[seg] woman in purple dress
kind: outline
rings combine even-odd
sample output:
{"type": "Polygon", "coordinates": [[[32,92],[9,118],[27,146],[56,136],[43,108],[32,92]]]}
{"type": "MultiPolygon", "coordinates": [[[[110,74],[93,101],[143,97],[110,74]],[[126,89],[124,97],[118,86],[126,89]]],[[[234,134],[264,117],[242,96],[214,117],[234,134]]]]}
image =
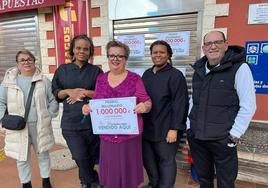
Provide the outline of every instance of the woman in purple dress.
{"type": "MultiPolygon", "coordinates": [[[[142,149],[141,135],[143,131],[141,113],[148,113],[152,106],[150,98],[147,94],[140,76],[130,71],[126,70],[126,64],[130,51],[128,46],[118,41],[110,41],[106,47],[107,54],[110,71],[103,74],[99,75],[96,83],[96,87],[93,99],[115,98],[135,96],[137,99],[137,104],[134,110],[134,112],[138,114],[139,135],[100,135],[101,142],[100,147],[100,162],[99,166],[100,174],[100,183],[106,188],[137,188],[143,181],[142,149]]],[[[88,115],[92,108],[88,105],[84,105],[82,110],[83,110],[84,115],[88,115]]]]}

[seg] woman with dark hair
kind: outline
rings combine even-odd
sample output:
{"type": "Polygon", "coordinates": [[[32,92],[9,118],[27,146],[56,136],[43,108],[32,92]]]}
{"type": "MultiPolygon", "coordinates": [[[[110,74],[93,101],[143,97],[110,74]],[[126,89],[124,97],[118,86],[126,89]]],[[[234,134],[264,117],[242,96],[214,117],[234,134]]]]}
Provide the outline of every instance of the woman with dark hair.
{"type": "Polygon", "coordinates": [[[143,162],[149,178],[149,183],[147,187],[154,188],[173,188],[175,183],[176,173],[176,162],[175,158],[179,144],[180,139],[183,131],[186,127],[186,121],[188,109],[188,95],[186,81],[182,73],[171,65],[172,50],[169,44],[164,41],[159,40],[152,43],[150,47],[151,56],[153,63],[153,67],[145,71],[142,77],[146,90],[152,101],[153,106],[150,112],[142,115],[144,121],[143,144],[143,162]]]}
{"type": "Polygon", "coordinates": [[[100,187],[99,182],[98,175],[94,168],[95,161],[99,151],[99,139],[97,135],[93,135],[91,123],[80,121],[84,118],[81,109],[84,104],[87,104],[92,97],[95,89],[95,85],[97,77],[102,71],[101,69],[87,62],[93,57],[94,51],[93,41],[85,35],[78,35],[73,38],[70,46],[69,53],[72,59],[72,63],[60,65],[54,75],[52,82],[52,90],[58,102],[63,102],[63,113],[61,121],[62,134],[65,139],[79,170],[79,176],[82,188],[89,188],[91,187],[96,188],[100,187]]]}
{"type": "MultiPolygon", "coordinates": [[[[106,134],[100,135],[100,180],[102,185],[106,188],[138,188],[139,184],[143,182],[142,150],[142,140],[141,136],[143,128],[141,114],[150,112],[151,106],[151,101],[145,90],[141,77],[133,72],[126,70],[126,64],[130,51],[128,46],[118,41],[110,41],[106,47],[108,62],[110,71],[100,75],[97,80],[95,93],[94,94],[94,99],[120,98],[121,97],[131,97],[135,96],[137,100],[134,112],[138,114],[138,121],[139,133],[137,134],[122,135],[106,134]]],[[[83,105],[83,112],[86,116],[91,111],[91,107],[88,105],[83,105]]]]}
{"type": "Polygon", "coordinates": [[[33,146],[35,153],[37,157],[40,171],[40,175],[42,178],[42,184],[43,188],[52,188],[49,177],[50,175],[50,160],[48,151],[54,144],[54,138],[51,123],[51,119],[57,115],[58,111],[58,104],[53,95],[51,89],[51,83],[49,79],[43,75],[40,69],[36,67],[34,55],[28,50],[20,50],[16,55],[17,66],[7,70],[3,81],[0,87],[0,123],[7,109],[8,114],[24,116],[27,101],[31,86],[35,83],[29,112],[25,128],[21,130],[10,130],[6,129],[5,146],[5,154],[17,160],[17,166],[19,178],[23,188],[32,188],[31,179],[31,146],[33,146]]]}

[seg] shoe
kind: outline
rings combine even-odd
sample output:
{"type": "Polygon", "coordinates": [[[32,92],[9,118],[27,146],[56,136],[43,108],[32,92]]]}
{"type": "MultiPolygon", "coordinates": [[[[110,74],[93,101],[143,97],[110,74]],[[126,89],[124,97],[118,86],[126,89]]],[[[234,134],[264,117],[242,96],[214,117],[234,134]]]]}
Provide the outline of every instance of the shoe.
{"type": "Polygon", "coordinates": [[[23,183],[22,185],[22,188],[32,188],[31,181],[27,183],[23,183]]]}
{"type": "Polygon", "coordinates": [[[154,188],[152,186],[148,184],[149,185],[145,185],[140,188],[154,188]]]}
{"type": "Polygon", "coordinates": [[[89,184],[81,184],[81,188],[91,188],[91,185],[89,184]]]}
{"type": "Polygon", "coordinates": [[[43,188],[52,188],[49,177],[47,178],[42,178],[42,182],[43,188]]]}
{"type": "Polygon", "coordinates": [[[103,186],[98,183],[92,183],[92,188],[103,188],[103,186]]]}

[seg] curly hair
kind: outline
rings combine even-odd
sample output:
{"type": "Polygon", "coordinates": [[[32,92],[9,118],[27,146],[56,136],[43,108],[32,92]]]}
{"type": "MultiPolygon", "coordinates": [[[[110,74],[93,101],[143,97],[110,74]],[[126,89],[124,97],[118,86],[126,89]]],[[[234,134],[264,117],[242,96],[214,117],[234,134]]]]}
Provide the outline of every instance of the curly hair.
{"type": "Polygon", "coordinates": [[[73,58],[74,54],[73,50],[75,45],[75,42],[78,40],[84,40],[88,41],[90,45],[89,54],[89,58],[92,57],[93,57],[94,51],[94,45],[92,39],[87,36],[88,35],[82,34],[84,35],[78,35],[73,38],[70,44],[70,46],[69,51],[68,51],[71,58],[73,58]]]}

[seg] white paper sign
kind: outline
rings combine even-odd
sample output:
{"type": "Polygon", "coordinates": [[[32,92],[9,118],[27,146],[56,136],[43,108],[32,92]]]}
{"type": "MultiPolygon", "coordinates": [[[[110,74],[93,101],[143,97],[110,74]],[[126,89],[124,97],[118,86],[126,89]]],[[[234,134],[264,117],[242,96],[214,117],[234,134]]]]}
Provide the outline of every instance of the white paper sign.
{"type": "Polygon", "coordinates": [[[159,40],[163,40],[170,44],[170,45],[172,49],[174,57],[175,56],[189,56],[190,37],[190,32],[188,31],[184,32],[176,32],[162,33],[158,33],[157,35],[157,39],[159,40]]]}
{"type": "Polygon", "coordinates": [[[260,4],[250,4],[249,7],[248,20],[248,24],[268,24],[268,3],[262,3],[260,4]]]}
{"type": "Polygon", "coordinates": [[[142,57],[144,56],[145,46],[145,42],[144,35],[124,35],[122,36],[118,36],[117,39],[118,40],[129,46],[130,50],[130,56],[133,57],[142,57]]]}
{"type": "Polygon", "coordinates": [[[139,134],[137,114],[133,111],[136,105],[136,97],[126,97],[122,98],[99,99],[90,100],[90,104],[92,111],[90,114],[92,123],[93,131],[94,134],[116,134],[114,135],[123,134],[128,134],[126,135],[135,134],[139,134]]]}

